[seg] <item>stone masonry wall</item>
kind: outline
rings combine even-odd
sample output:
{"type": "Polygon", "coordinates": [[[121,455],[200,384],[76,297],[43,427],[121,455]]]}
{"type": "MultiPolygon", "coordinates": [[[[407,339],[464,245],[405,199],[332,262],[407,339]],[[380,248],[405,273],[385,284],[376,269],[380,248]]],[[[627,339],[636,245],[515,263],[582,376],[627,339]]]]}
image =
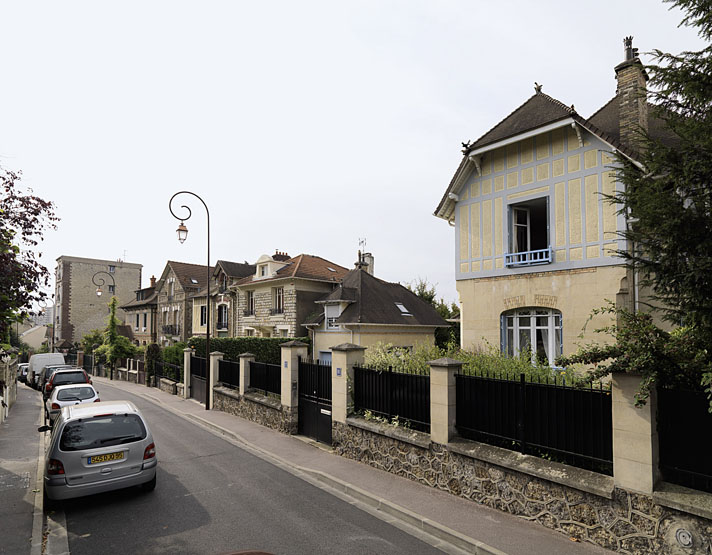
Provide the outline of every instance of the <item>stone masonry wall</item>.
{"type": "Polygon", "coordinates": [[[333,445],[337,454],[505,512],[533,521],[563,533],[579,541],[587,541],[608,549],[631,554],[668,553],[708,554],[712,552],[712,546],[703,545],[712,537],[712,522],[657,505],[650,497],[615,488],[610,499],[462,455],[445,446],[429,442],[429,436],[424,433],[418,442],[405,441],[349,424],[333,423],[332,428],[333,445]],[[682,527],[691,532],[695,544],[689,549],[677,548],[675,534],[682,527]]]}
{"type": "Polygon", "coordinates": [[[214,391],[214,410],[219,410],[245,419],[281,432],[292,435],[297,433],[297,416],[296,411],[283,407],[279,401],[250,391],[243,397],[236,391],[226,388],[216,387],[214,391]]]}

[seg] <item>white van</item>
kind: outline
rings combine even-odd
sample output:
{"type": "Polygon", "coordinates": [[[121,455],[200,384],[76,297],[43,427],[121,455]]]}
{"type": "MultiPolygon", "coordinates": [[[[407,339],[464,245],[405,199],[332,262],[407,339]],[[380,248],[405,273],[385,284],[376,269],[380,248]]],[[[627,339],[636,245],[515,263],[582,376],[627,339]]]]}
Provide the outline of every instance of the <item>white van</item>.
{"type": "Polygon", "coordinates": [[[60,353],[41,353],[32,355],[29,360],[29,366],[27,380],[27,384],[35,388],[39,387],[38,381],[40,373],[45,366],[50,365],[58,365],[65,364],[64,354],[60,353]]]}

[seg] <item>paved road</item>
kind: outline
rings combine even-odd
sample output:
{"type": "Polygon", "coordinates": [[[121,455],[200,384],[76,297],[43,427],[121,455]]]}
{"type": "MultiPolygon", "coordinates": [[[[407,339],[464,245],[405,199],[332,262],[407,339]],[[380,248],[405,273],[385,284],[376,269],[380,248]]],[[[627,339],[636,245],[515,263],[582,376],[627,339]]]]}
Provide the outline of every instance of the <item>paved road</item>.
{"type": "Polygon", "coordinates": [[[158,484],[155,492],[147,493],[136,490],[118,492],[69,501],[64,506],[70,550],[72,554],[94,553],[222,553],[250,549],[289,554],[350,553],[384,553],[403,554],[438,553],[437,549],[323,491],[152,403],[102,383],[99,387],[102,399],[130,398],[142,411],[148,420],[156,440],[159,459],[158,484]]]}
{"type": "Polygon", "coordinates": [[[39,443],[40,434],[36,431],[41,419],[41,397],[39,393],[18,382],[18,397],[9,414],[8,418],[0,427],[0,553],[17,554],[30,553],[32,536],[34,503],[39,443]]]}

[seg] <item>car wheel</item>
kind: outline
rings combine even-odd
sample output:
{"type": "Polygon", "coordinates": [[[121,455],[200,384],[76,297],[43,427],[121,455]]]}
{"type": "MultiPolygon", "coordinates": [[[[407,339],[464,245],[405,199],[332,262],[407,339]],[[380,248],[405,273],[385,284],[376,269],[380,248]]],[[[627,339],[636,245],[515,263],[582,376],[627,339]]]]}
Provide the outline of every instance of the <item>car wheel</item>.
{"type": "Polygon", "coordinates": [[[59,502],[55,500],[50,499],[47,495],[46,489],[43,489],[43,509],[44,513],[48,513],[57,510],[59,506],[59,502]]]}
{"type": "Polygon", "coordinates": [[[155,474],[151,481],[145,483],[141,485],[142,490],[146,492],[150,492],[154,490],[157,482],[156,476],[155,474]]]}

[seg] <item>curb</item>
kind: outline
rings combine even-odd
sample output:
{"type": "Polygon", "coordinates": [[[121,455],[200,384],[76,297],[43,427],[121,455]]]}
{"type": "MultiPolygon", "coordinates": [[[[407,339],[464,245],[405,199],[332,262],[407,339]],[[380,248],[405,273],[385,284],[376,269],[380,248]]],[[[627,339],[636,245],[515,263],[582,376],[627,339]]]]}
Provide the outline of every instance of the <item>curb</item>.
{"type": "MultiPolygon", "coordinates": [[[[323,472],[295,465],[249,442],[237,433],[196,415],[181,411],[144,392],[133,393],[183,418],[194,422],[217,433],[229,437],[257,456],[307,481],[316,487],[327,488],[343,497],[347,497],[355,503],[363,505],[378,513],[387,515],[410,527],[414,528],[451,545],[462,551],[478,555],[507,555],[505,552],[462,534],[441,524],[421,516],[407,509],[323,472]]],[[[107,380],[108,385],[114,383],[107,380]]]]}

